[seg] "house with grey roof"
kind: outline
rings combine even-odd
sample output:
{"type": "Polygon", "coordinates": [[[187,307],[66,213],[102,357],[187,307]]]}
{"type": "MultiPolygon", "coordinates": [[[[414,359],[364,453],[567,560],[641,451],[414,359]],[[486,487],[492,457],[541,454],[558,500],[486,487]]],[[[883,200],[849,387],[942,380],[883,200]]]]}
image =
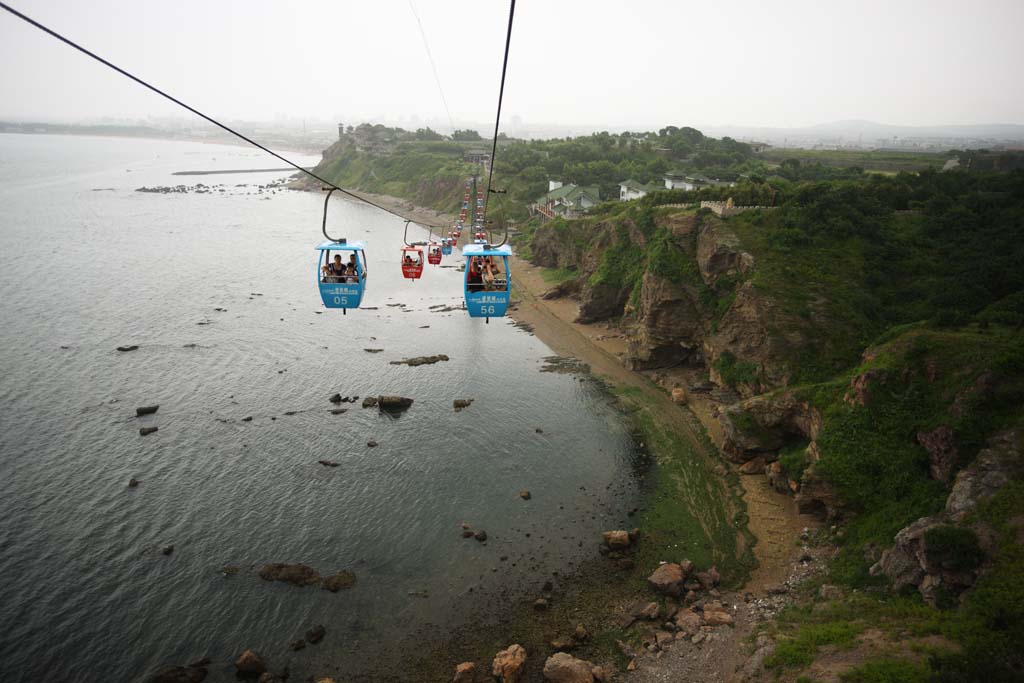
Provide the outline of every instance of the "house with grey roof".
{"type": "Polygon", "coordinates": [[[550,191],[538,199],[531,207],[531,214],[544,216],[549,219],[558,216],[569,218],[577,217],[601,201],[600,192],[598,186],[580,186],[573,184],[562,184],[556,181],[549,182],[550,191]]]}

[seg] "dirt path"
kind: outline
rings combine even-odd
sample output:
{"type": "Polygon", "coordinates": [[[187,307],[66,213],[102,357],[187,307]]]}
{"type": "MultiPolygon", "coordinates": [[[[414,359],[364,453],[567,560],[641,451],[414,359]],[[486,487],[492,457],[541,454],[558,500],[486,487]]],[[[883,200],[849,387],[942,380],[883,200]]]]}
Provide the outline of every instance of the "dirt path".
{"type": "MultiPolygon", "coordinates": [[[[638,389],[648,397],[657,420],[676,426],[675,432],[687,437],[698,452],[707,453],[706,443],[698,437],[699,424],[703,424],[714,443],[720,444],[720,429],[707,404],[694,405],[692,411],[674,404],[666,392],[644,376],[626,368],[621,359],[625,352],[625,341],[610,328],[598,325],[585,325],[573,322],[577,314],[577,305],[572,299],[542,300],[541,295],[553,286],[542,277],[542,269],[513,257],[514,297],[521,301],[511,317],[532,326],[536,336],[559,354],[573,356],[590,365],[593,373],[614,384],[638,389]]],[[[789,575],[797,547],[796,540],[804,527],[816,527],[814,517],[799,514],[792,498],[774,491],[763,476],[742,476],[749,519],[748,528],[757,539],[754,552],[758,565],[744,589],[759,592],[784,580],[789,575]]]]}

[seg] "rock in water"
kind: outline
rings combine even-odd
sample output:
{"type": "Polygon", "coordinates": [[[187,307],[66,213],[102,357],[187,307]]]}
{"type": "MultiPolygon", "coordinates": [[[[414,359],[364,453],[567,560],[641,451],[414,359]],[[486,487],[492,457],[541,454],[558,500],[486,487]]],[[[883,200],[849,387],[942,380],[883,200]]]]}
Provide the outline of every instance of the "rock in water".
{"type": "Polygon", "coordinates": [[[475,673],[475,664],[471,662],[464,662],[457,665],[452,683],[474,683],[475,673]]]}
{"type": "Polygon", "coordinates": [[[154,405],[152,406],[137,407],[136,412],[137,417],[156,413],[160,405],[154,405]]]}
{"type": "Polygon", "coordinates": [[[139,481],[133,478],[131,478],[128,484],[129,489],[130,488],[135,488],[139,485],[139,481]]]}
{"type": "Polygon", "coordinates": [[[404,364],[413,367],[429,364],[433,364],[442,361],[449,361],[449,356],[440,353],[439,355],[427,356],[404,359],[400,361],[391,361],[390,364],[395,365],[399,365],[404,364]]]}
{"type": "Polygon", "coordinates": [[[127,345],[123,346],[118,346],[117,351],[123,352],[127,352],[136,350],[140,347],[137,345],[127,345]]]}
{"type": "Polygon", "coordinates": [[[414,399],[398,396],[378,396],[376,404],[381,411],[396,412],[400,412],[408,409],[413,403],[414,399]]]}
{"type": "Polygon", "coordinates": [[[628,531],[622,530],[615,530],[613,531],[608,531],[603,533],[603,539],[609,548],[613,549],[621,549],[629,547],[631,543],[628,531]]]}
{"type": "Polygon", "coordinates": [[[377,406],[378,401],[376,397],[365,397],[362,403],[363,408],[373,407],[377,406]]]}
{"type": "Polygon", "coordinates": [[[464,409],[469,407],[472,403],[474,399],[457,399],[453,401],[453,405],[455,412],[459,412],[464,409]]]}
{"type": "Polygon", "coordinates": [[[329,401],[333,403],[341,403],[343,399],[340,393],[336,393],[329,398],[329,401]]]}
{"type": "Polygon", "coordinates": [[[519,497],[523,499],[524,500],[529,500],[532,498],[531,493],[527,490],[521,490],[519,493],[519,497]]]}
{"type": "Polygon", "coordinates": [[[174,550],[174,545],[165,545],[161,550],[162,554],[166,556],[168,556],[172,554],[174,550]]]}
{"type": "Polygon", "coordinates": [[[367,442],[367,446],[371,448],[374,448],[378,446],[378,444],[375,440],[371,440],[367,442]]]}
{"type": "Polygon", "coordinates": [[[301,650],[305,648],[306,644],[304,639],[297,639],[289,642],[289,648],[293,651],[297,651],[301,650]]]}
{"type": "Polygon", "coordinates": [[[312,644],[317,644],[322,641],[326,633],[326,628],[322,625],[316,625],[307,631],[306,636],[307,641],[312,644]]]}
{"type": "Polygon", "coordinates": [[[480,542],[484,542],[488,539],[486,531],[480,530],[474,534],[474,538],[480,542]]]}
{"type": "Polygon", "coordinates": [[[497,653],[492,663],[492,675],[501,683],[520,683],[523,676],[527,654],[524,648],[516,643],[497,653]]]}
{"type": "Polygon", "coordinates": [[[331,461],[325,460],[318,460],[318,463],[326,467],[338,467],[339,463],[331,461]]]}
{"type": "Polygon", "coordinates": [[[259,654],[252,650],[246,649],[235,662],[235,666],[238,673],[242,675],[258,675],[266,672],[266,666],[259,654]]]}
{"type": "Polygon", "coordinates": [[[322,577],[312,568],[303,564],[272,563],[264,565],[258,573],[261,578],[268,581],[282,581],[298,586],[314,585],[320,583],[322,577]]]}
{"type": "Polygon", "coordinates": [[[343,569],[336,574],[323,579],[323,589],[334,592],[352,587],[356,581],[356,576],[351,572],[343,569]]]}
{"type": "Polygon", "coordinates": [[[558,652],[548,658],[545,663],[543,670],[544,679],[553,683],[593,683],[593,665],[589,662],[578,659],[564,652],[558,652]]]}
{"type": "Polygon", "coordinates": [[[154,426],[146,427],[140,428],[139,433],[141,436],[145,436],[154,433],[158,431],[158,427],[154,426]]]}

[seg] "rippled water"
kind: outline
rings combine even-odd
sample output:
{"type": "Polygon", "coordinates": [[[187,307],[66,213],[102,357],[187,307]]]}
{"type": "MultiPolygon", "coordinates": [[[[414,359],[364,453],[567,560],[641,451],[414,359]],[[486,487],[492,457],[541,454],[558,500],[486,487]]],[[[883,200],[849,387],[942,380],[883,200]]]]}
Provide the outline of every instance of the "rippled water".
{"type": "Polygon", "coordinates": [[[162,665],[211,656],[210,681],[233,680],[232,656],[253,646],[275,667],[288,663],[294,677],[332,673],[363,681],[383,677],[388,658],[490,614],[593,555],[594,538],[632,502],[632,446],[625,424],[599,388],[577,375],[539,372],[551,350],[506,320],[470,320],[460,311],[431,313],[430,306],[460,302],[460,275],[452,268],[429,268],[422,281],[410,284],[398,276],[402,221],[346,200],[332,202],[331,230],[369,241],[370,283],[363,309],[344,316],[321,308],[314,283],[322,197],[290,191],[259,194],[255,186],[280,177],[270,174],[172,177],[177,170],[268,167],[267,159],[249,149],[191,143],[68,137],[0,135],[0,577],[0,669],[6,681],[134,681],[162,665]],[[306,562],[326,574],[349,568],[359,577],[354,589],[337,593],[263,582],[255,572],[265,562],[306,562]],[[360,396],[395,393],[415,398],[413,408],[396,419],[357,405],[332,416],[329,395],[360,396]],[[201,183],[228,187],[212,194],[146,194],[135,187],[201,183]],[[286,644],[316,622],[328,627],[324,644],[292,654],[286,644]],[[441,352],[452,360],[412,369],[389,361],[441,352]],[[460,537],[462,521],[488,531],[487,545],[460,537]],[[155,416],[135,418],[135,407],[159,403],[155,416]],[[475,398],[469,410],[453,412],[455,398],[475,398]],[[160,431],[142,438],[137,430],[150,424],[160,431]],[[233,578],[220,573],[226,564],[241,568],[233,578]],[[126,354],[114,349],[128,343],[141,347],[126,354]]]}

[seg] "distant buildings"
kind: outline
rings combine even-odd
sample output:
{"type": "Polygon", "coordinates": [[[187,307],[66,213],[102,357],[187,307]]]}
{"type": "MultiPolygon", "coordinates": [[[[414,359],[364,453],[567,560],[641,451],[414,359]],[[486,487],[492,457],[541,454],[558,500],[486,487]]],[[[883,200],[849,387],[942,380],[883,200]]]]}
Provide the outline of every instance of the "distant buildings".
{"type": "Polygon", "coordinates": [[[465,162],[473,164],[483,164],[485,165],[490,163],[490,155],[486,150],[472,149],[465,152],[464,157],[465,162]]]}
{"type": "Polygon", "coordinates": [[[556,217],[575,218],[601,201],[600,192],[598,186],[580,186],[573,184],[564,184],[559,181],[549,180],[549,192],[538,199],[530,207],[531,215],[539,215],[547,219],[556,217]]]}
{"type": "Polygon", "coordinates": [[[656,191],[663,188],[659,185],[654,183],[648,184],[643,184],[631,179],[619,183],[620,191],[619,197],[620,201],[630,201],[644,196],[650,192],[656,191]]]}
{"type": "Polygon", "coordinates": [[[725,181],[696,174],[687,174],[677,171],[666,173],[663,178],[664,180],[664,189],[696,190],[704,187],[731,186],[736,184],[729,181],[725,181]]]}

